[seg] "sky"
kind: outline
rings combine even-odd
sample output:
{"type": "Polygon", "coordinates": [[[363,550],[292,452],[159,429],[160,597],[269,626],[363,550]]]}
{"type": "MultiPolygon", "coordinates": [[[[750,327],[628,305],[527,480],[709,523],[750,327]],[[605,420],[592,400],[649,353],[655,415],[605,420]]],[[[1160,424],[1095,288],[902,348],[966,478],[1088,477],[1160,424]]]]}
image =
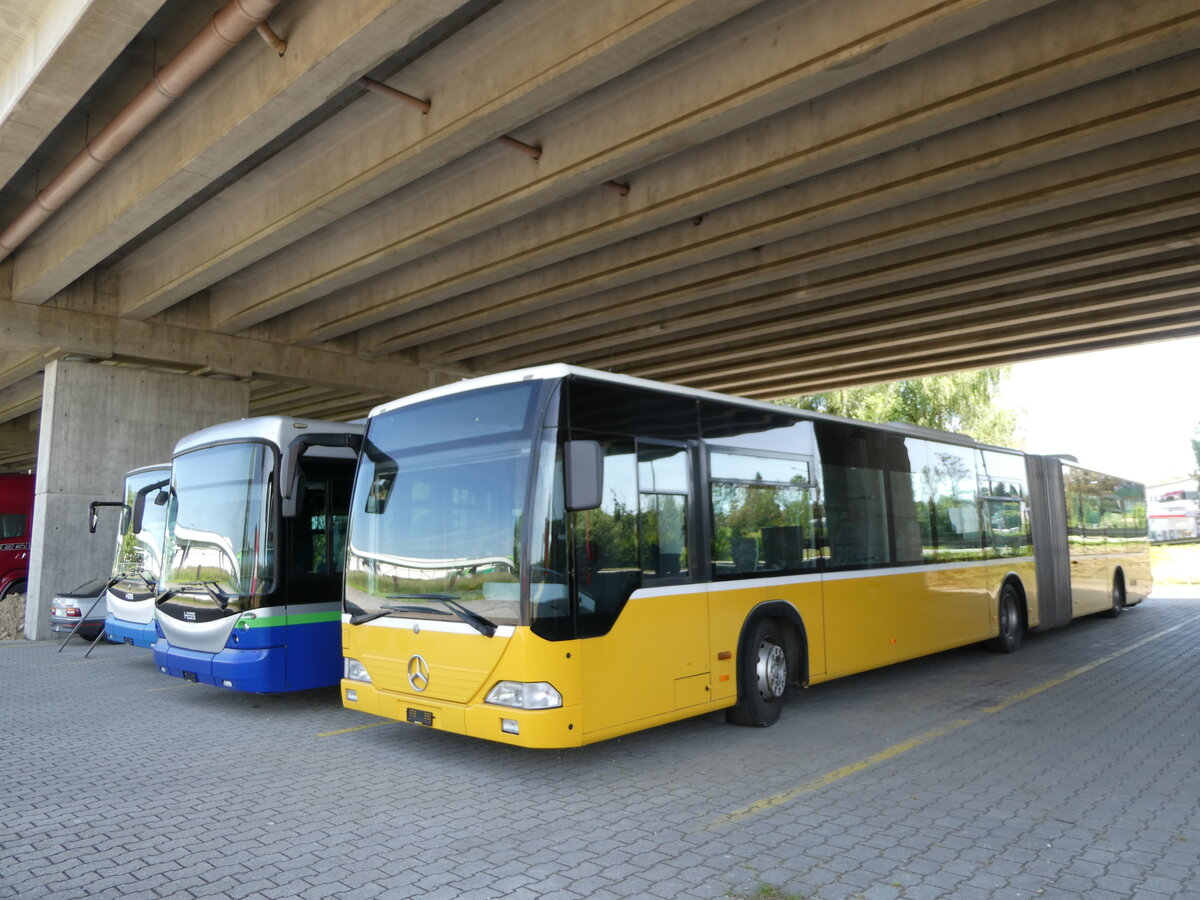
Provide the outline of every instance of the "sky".
{"type": "Polygon", "coordinates": [[[1066,453],[1076,456],[1082,466],[1153,485],[1192,474],[1197,466],[1190,442],[1200,420],[1200,336],[1015,364],[998,402],[1020,412],[1015,445],[1032,453],[1066,453]]]}

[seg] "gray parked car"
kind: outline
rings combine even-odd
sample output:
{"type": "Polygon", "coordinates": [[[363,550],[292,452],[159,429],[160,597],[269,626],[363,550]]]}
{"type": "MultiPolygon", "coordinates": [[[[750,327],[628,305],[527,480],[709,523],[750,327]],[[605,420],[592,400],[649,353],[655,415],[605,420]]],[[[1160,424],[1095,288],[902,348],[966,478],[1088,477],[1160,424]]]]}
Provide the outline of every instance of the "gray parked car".
{"type": "Polygon", "coordinates": [[[78,625],[75,634],[84,639],[90,641],[103,631],[107,612],[106,596],[108,583],[106,579],[96,579],[69,591],[57,592],[51,601],[50,614],[51,631],[66,634],[78,625]]]}

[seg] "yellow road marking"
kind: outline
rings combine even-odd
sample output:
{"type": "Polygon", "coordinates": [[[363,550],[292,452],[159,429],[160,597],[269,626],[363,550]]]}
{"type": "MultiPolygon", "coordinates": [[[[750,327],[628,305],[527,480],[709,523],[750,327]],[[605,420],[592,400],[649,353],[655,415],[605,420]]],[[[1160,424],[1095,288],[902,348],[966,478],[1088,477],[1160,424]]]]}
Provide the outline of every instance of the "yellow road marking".
{"type": "Polygon", "coordinates": [[[317,737],[326,737],[349,733],[389,724],[393,724],[391,720],[384,720],[367,724],[338,730],[318,733],[317,737]]]}
{"type": "Polygon", "coordinates": [[[958,719],[891,746],[873,755],[805,782],[793,789],[765,798],[715,819],[707,827],[711,829],[738,822],[795,800],[923,745],[1007,709],[1016,704],[1075,678],[1182,628],[1200,619],[1197,615],[1138,641],[1113,653],[1076,668],[1062,675],[1015,694],[997,704],[984,708],[980,715],[958,719]]]}

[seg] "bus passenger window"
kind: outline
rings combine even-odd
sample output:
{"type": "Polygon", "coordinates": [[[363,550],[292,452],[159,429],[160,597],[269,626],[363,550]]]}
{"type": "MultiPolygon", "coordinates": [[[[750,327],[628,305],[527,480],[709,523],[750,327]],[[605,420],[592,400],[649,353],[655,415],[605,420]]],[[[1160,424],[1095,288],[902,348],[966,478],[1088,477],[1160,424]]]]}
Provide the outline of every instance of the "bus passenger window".
{"type": "Polygon", "coordinates": [[[860,567],[886,565],[891,561],[884,483],[884,435],[869,429],[836,423],[819,422],[815,428],[821,456],[826,531],[829,544],[829,561],[831,565],[860,567]]]}
{"type": "Polygon", "coordinates": [[[752,573],[775,574],[816,566],[816,554],[812,544],[814,533],[810,466],[808,460],[712,448],[709,455],[711,480],[710,491],[713,519],[713,577],[741,576],[752,573]]]}
{"type": "Polygon", "coordinates": [[[932,491],[932,503],[937,546],[936,559],[943,561],[977,560],[982,557],[982,539],[978,501],[978,484],[973,451],[968,448],[929,442],[928,477],[932,491]]]}
{"type": "Polygon", "coordinates": [[[893,441],[888,470],[896,562],[901,563],[920,563],[932,560],[935,555],[931,503],[932,490],[929,482],[927,442],[916,437],[893,441]]]}
{"type": "Polygon", "coordinates": [[[988,497],[985,502],[986,522],[989,539],[989,556],[995,558],[1026,556],[1032,554],[1021,500],[1001,497],[988,497]]]}

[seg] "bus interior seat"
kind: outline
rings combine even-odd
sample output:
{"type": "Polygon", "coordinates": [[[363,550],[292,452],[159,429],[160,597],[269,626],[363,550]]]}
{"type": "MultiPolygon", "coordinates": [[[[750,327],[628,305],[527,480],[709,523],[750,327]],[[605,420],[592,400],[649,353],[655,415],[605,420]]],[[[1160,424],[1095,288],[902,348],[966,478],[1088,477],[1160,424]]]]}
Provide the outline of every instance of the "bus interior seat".
{"type": "Polygon", "coordinates": [[[758,544],[755,536],[731,538],[731,553],[733,561],[733,570],[738,573],[756,571],[758,562],[758,544]]]}
{"type": "Polygon", "coordinates": [[[785,525],[781,526],[764,526],[761,530],[763,546],[763,556],[768,568],[791,570],[801,568],[804,564],[804,543],[803,528],[798,525],[785,525]]]}

